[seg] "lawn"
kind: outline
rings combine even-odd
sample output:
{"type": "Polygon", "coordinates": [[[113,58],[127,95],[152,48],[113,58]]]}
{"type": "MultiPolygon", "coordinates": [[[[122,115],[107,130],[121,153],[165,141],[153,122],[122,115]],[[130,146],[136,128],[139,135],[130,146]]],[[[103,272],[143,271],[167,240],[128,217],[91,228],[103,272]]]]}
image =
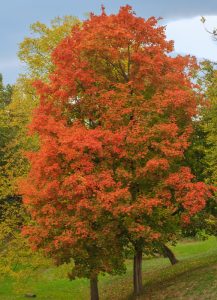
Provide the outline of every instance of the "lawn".
{"type": "MultiPolygon", "coordinates": [[[[141,300],[180,299],[187,299],[191,300],[195,299],[217,299],[217,240],[213,237],[205,241],[188,241],[180,243],[173,249],[177,257],[180,261],[177,265],[171,266],[167,258],[160,258],[144,259],[143,266],[144,296],[140,297],[141,300]]],[[[48,269],[41,273],[39,279],[31,278],[26,282],[22,284],[24,290],[19,290],[15,291],[12,280],[8,278],[6,278],[0,282],[0,300],[15,300],[26,299],[23,293],[35,293],[38,300],[89,300],[89,288],[88,281],[84,279],[80,280],[70,281],[65,277],[54,269],[48,269]]],[[[102,300],[121,300],[132,299],[130,296],[132,292],[132,260],[127,261],[127,271],[125,275],[121,276],[102,276],[100,279],[100,294],[102,300]]]]}

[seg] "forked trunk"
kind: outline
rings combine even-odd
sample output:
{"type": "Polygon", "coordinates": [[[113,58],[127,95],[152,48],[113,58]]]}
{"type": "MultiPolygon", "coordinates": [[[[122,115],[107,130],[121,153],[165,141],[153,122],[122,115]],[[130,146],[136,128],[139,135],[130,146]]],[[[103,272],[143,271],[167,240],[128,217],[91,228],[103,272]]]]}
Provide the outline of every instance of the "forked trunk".
{"type": "Polygon", "coordinates": [[[163,252],[165,257],[168,257],[172,265],[176,264],[177,262],[178,264],[178,259],[176,258],[174,254],[171,250],[172,249],[168,248],[164,243],[163,246],[163,252]]]}
{"type": "Polygon", "coordinates": [[[143,287],[142,286],[142,252],[141,250],[137,250],[134,256],[134,268],[133,273],[134,291],[134,295],[138,296],[141,295],[143,287]]]}
{"type": "Polygon", "coordinates": [[[99,300],[98,284],[98,278],[96,277],[92,278],[90,280],[90,299],[93,300],[99,300]]]}

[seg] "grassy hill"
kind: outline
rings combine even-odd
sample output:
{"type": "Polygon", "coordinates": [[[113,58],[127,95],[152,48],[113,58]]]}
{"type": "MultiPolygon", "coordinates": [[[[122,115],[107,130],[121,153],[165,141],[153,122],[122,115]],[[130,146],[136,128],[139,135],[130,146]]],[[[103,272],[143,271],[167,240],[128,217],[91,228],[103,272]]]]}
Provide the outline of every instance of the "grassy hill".
{"type": "MultiPolygon", "coordinates": [[[[204,241],[188,241],[180,243],[173,249],[177,257],[180,261],[177,265],[171,266],[167,258],[160,258],[144,259],[143,268],[144,295],[139,299],[143,300],[180,299],[198,300],[202,299],[217,300],[217,241],[214,237],[204,241]]],[[[89,300],[89,283],[86,279],[70,281],[61,273],[58,273],[56,269],[49,269],[41,272],[39,278],[29,278],[26,282],[22,282],[23,289],[21,290],[16,287],[13,288],[13,283],[11,279],[7,278],[0,280],[0,300],[15,300],[28,299],[23,296],[27,292],[35,293],[38,300],[89,300]]],[[[127,261],[127,271],[125,275],[121,276],[104,276],[100,278],[100,294],[102,300],[121,300],[132,299],[132,260],[127,261]]]]}

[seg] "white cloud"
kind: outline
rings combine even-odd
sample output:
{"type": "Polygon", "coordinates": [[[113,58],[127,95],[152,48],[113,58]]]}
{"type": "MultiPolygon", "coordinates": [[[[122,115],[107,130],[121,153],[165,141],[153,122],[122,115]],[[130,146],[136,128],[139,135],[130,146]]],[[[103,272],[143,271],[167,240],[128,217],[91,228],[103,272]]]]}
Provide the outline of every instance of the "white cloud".
{"type": "Polygon", "coordinates": [[[204,58],[212,60],[217,61],[217,41],[213,41],[211,35],[205,30],[205,26],[210,31],[217,27],[217,16],[209,16],[205,17],[207,21],[206,22],[204,27],[200,20],[202,18],[199,16],[194,18],[188,19],[184,19],[176,21],[172,21],[167,24],[166,34],[168,39],[174,40],[175,44],[175,52],[182,53],[194,55],[199,58],[204,58]]]}

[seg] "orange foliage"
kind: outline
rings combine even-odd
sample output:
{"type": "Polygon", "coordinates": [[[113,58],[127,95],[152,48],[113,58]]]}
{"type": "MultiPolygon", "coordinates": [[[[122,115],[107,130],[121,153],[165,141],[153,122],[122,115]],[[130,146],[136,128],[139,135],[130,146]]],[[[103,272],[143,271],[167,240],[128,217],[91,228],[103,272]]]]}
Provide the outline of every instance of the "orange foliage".
{"type": "MultiPolygon", "coordinates": [[[[121,248],[121,237],[126,236],[134,243],[150,242],[169,235],[167,223],[177,220],[178,213],[180,223],[187,220],[194,214],[204,208],[206,200],[210,195],[209,187],[202,183],[196,183],[190,170],[184,166],[184,153],[188,146],[192,130],[192,119],[197,113],[198,98],[191,80],[191,74],[197,67],[194,59],[188,56],[170,57],[169,53],[173,50],[173,43],[165,39],[165,28],[159,25],[154,17],[145,20],[136,16],[129,6],[125,6],[115,15],[108,15],[103,11],[100,16],[93,15],[79,27],[74,27],[70,35],[59,44],[52,55],[55,71],[51,74],[49,83],[35,82],[35,86],[40,97],[40,105],[35,112],[30,131],[40,136],[40,149],[29,155],[31,170],[27,178],[22,185],[24,200],[35,223],[25,231],[34,247],[42,247],[54,256],[65,253],[74,259],[82,253],[83,249],[93,248],[102,250],[101,255],[116,255],[121,248]],[[110,247],[106,254],[102,251],[106,247],[110,247]]],[[[110,268],[109,264],[103,264],[104,272],[110,268]]]]}

